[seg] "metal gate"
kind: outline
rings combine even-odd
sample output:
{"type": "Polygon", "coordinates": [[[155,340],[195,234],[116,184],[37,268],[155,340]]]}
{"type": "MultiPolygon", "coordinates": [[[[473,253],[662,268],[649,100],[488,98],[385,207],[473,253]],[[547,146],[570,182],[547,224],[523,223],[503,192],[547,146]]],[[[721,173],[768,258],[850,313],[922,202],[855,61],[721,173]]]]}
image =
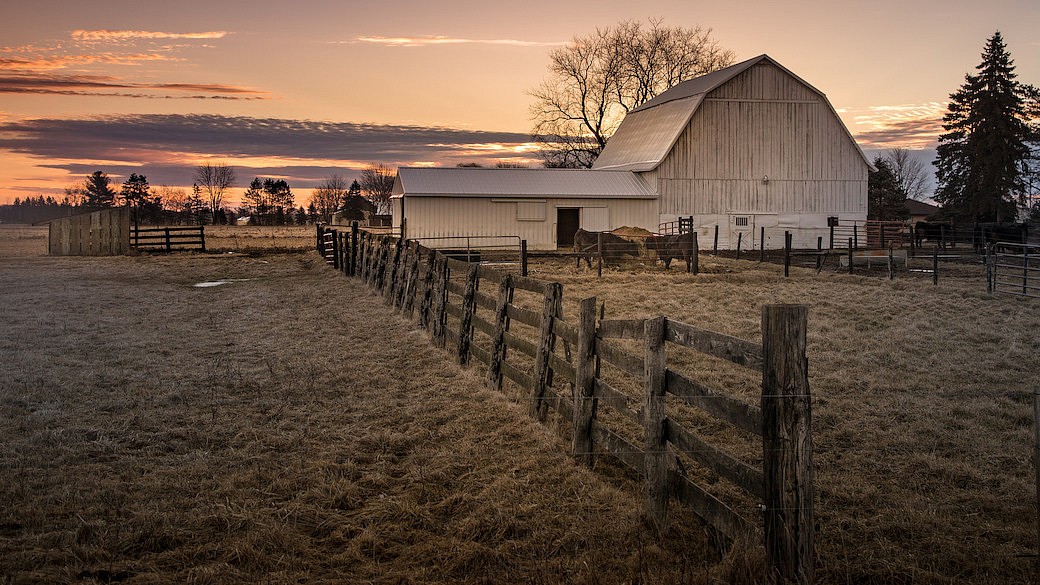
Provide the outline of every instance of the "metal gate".
{"type": "Polygon", "coordinates": [[[990,271],[991,291],[997,293],[1040,298],[1040,245],[1019,243],[999,242],[994,245],[990,271]]]}

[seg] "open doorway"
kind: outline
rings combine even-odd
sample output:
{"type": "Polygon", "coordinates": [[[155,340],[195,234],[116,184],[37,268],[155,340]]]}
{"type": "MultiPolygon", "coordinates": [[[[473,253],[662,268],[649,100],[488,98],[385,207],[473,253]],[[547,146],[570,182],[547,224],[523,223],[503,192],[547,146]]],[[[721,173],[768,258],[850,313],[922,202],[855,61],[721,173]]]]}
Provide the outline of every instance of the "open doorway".
{"type": "Polygon", "coordinates": [[[560,248],[573,246],[574,236],[580,225],[580,208],[557,208],[556,235],[557,246],[560,248]]]}

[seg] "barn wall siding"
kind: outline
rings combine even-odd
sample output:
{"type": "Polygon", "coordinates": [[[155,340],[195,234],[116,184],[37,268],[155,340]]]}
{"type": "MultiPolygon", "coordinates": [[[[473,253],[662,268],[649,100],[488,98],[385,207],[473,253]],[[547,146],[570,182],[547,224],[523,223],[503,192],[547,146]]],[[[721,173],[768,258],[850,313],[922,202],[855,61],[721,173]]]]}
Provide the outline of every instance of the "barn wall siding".
{"type": "Polygon", "coordinates": [[[804,215],[804,228],[826,226],[826,217],[832,215],[847,219],[866,219],[867,166],[859,150],[836,115],[822,97],[799,80],[770,63],[761,63],[742,73],[707,95],[673,148],[655,171],[642,175],[658,188],[660,216],[694,215],[697,225],[708,225],[713,216],[724,217],[736,213],[795,213],[804,215]]]}
{"type": "MultiPolygon", "coordinates": [[[[564,199],[547,198],[543,200],[545,207],[545,221],[517,220],[517,202],[504,199],[447,197],[423,197],[408,195],[405,202],[408,238],[432,238],[462,236],[517,236],[528,241],[529,249],[556,249],[556,208],[606,208],[609,230],[624,226],[655,230],[658,223],[657,201],[653,199],[598,199],[594,198],[564,199]]],[[[532,199],[521,199],[529,210],[532,199]]]]}

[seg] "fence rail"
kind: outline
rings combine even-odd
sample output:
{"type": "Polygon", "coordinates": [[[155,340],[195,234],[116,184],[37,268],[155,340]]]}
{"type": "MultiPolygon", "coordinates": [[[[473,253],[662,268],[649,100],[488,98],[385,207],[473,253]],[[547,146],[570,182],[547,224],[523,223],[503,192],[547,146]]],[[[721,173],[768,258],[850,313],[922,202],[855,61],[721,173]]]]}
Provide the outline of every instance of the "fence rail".
{"type": "Polygon", "coordinates": [[[137,249],[150,250],[162,250],[168,252],[176,250],[184,250],[197,249],[205,253],[205,239],[204,226],[180,227],[143,228],[133,227],[130,231],[130,246],[137,249]]]}
{"type": "Polygon", "coordinates": [[[463,366],[475,359],[486,366],[486,383],[500,390],[508,379],[524,392],[531,416],[541,419],[553,411],[570,423],[572,455],[587,464],[600,454],[611,454],[643,476],[646,515],[662,531],[668,523],[667,507],[670,497],[686,504],[727,539],[734,540],[760,532],[764,535],[770,572],[782,579],[811,583],[813,570],[812,456],[810,402],[805,346],[807,307],[798,305],[772,305],[762,308],[762,346],[663,317],[632,320],[603,320],[594,297],[581,300],[575,322],[563,320],[563,286],[471,263],[460,262],[412,241],[359,233],[355,225],[349,233],[318,227],[317,251],[336,268],[363,281],[390,306],[413,318],[429,333],[434,344],[451,349],[463,366]],[[669,342],[758,371],[762,378],[761,405],[747,404],[667,366],[665,347],[669,342]],[[761,468],[743,461],[682,426],[667,405],[669,394],[761,440],[763,463],[761,468]],[[701,484],[680,465],[680,456],[693,459],[762,504],[763,522],[752,521],[760,511],[756,508],[741,513],[701,484]],[[641,408],[633,409],[636,400],[600,376],[600,364],[607,364],[628,376],[626,385],[642,387],[641,408]],[[640,443],[596,414],[608,408],[643,431],[640,443]],[[633,354],[613,340],[640,340],[643,355],[633,354]],[[518,292],[528,295],[527,302],[541,309],[523,307],[516,297],[518,292]]]}
{"type": "Polygon", "coordinates": [[[989,270],[990,284],[990,292],[997,294],[1005,294],[1035,298],[1040,298],[1040,245],[1019,243],[1000,242],[993,246],[993,252],[990,256],[989,270]]]}

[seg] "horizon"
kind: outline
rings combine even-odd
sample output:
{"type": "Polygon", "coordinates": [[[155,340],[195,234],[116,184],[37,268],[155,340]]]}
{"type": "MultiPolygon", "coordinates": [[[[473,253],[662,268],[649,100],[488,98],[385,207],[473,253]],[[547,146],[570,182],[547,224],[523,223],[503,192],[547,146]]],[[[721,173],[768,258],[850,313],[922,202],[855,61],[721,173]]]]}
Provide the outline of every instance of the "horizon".
{"type": "Polygon", "coordinates": [[[287,180],[303,206],[316,183],[335,172],[350,180],[371,163],[399,166],[455,166],[461,163],[540,163],[532,152],[529,91],[546,76],[550,49],[619,21],[663,18],[665,26],[703,26],[740,61],[765,52],[826,95],[869,159],[889,148],[905,147],[930,166],[948,97],[979,62],[986,39],[1000,29],[1024,83],[1040,83],[1039,41],[1030,33],[1040,27],[1040,7],[1013,0],[995,2],[981,8],[969,3],[928,0],[910,15],[899,11],[905,4],[887,1],[867,7],[849,3],[841,10],[817,0],[791,8],[767,4],[732,7],[698,7],[671,0],[644,4],[635,15],[627,4],[611,0],[598,5],[594,21],[582,5],[560,7],[538,0],[520,15],[507,8],[456,1],[429,5],[397,0],[381,7],[309,1],[289,8],[276,3],[207,5],[207,20],[199,24],[196,0],[137,13],[128,2],[108,0],[81,7],[46,1],[11,8],[0,61],[0,204],[39,194],[60,197],[96,169],[106,173],[117,187],[132,172],[145,175],[151,185],[190,189],[192,169],[200,163],[222,161],[236,168],[236,184],[229,199],[237,201],[253,176],[287,180]],[[940,11],[955,14],[954,19],[934,19],[940,11]]]}

